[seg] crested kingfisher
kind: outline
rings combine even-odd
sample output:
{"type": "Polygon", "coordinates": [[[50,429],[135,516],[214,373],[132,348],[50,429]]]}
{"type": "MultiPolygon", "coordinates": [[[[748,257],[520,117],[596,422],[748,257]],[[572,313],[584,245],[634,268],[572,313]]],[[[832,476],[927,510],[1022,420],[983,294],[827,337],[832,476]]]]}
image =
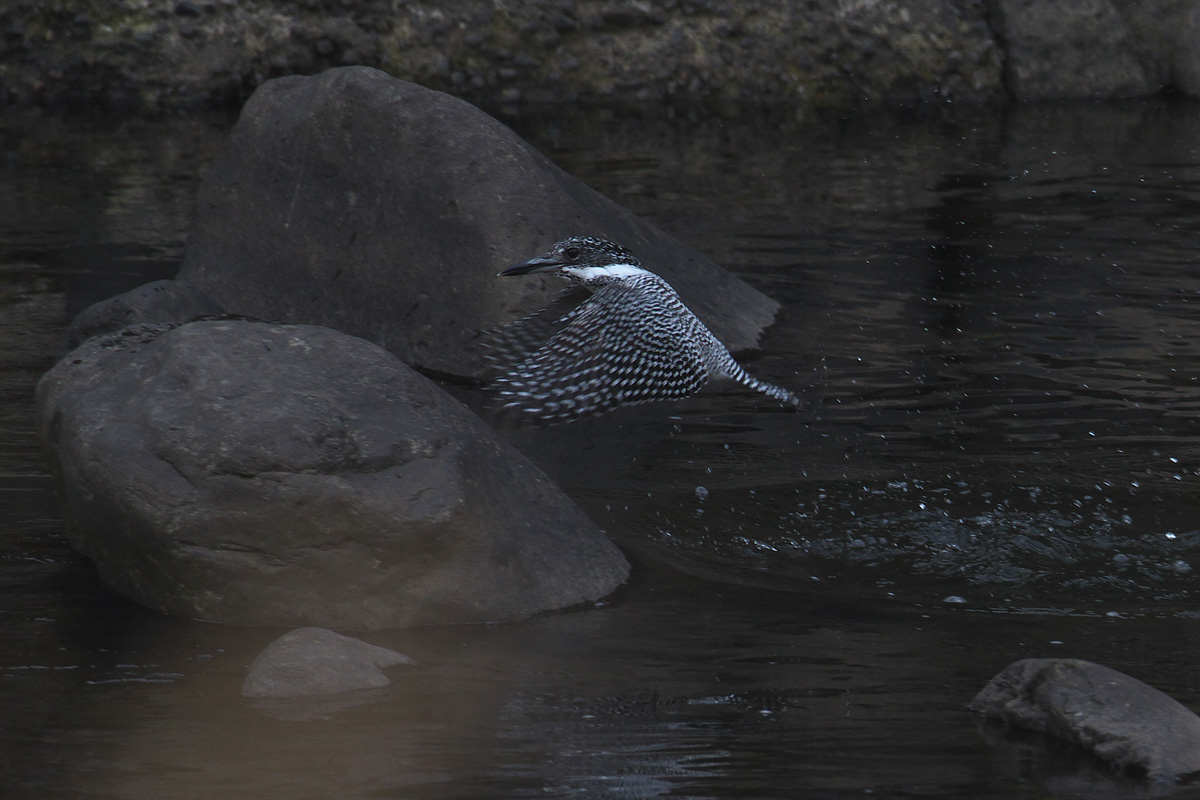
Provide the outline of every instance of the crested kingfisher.
{"type": "Polygon", "coordinates": [[[488,359],[503,372],[492,384],[505,408],[544,424],[566,422],[603,413],[621,406],[687,397],[697,392],[711,379],[732,379],[789,406],[798,407],[802,401],[792,392],[749,375],[663,278],[645,269],[631,251],[604,239],[575,236],[558,242],[543,254],[501,271],[500,277],[545,273],[567,278],[573,285],[561,298],[540,311],[490,333],[488,359]],[[570,302],[581,287],[588,296],[576,305],[570,302]]]}

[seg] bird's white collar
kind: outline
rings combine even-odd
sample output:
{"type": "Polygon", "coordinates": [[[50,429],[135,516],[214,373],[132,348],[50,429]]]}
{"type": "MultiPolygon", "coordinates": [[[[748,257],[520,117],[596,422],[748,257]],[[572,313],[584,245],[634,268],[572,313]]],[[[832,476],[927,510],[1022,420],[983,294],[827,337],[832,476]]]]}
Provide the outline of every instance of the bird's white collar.
{"type": "Polygon", "coordinates": [[[562,268],[564,272],[584,282],[599,280],[629,278],[646,274],[646,270],[636,265],[619,263],[600,267],[595,266],[579,267],[570,266],[562,268]]]}

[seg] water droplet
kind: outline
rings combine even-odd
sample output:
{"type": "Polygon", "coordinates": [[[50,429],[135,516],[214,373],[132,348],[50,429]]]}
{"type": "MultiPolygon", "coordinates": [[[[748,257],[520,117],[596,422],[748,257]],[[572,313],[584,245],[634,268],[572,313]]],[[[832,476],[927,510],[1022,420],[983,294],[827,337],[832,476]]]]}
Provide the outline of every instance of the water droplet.
{"type": "Polygon", "coordinates": [[[704,486],[696,486],[694,491],[697,498],[702,501],[708,498],[709,492],[704,486]]]}

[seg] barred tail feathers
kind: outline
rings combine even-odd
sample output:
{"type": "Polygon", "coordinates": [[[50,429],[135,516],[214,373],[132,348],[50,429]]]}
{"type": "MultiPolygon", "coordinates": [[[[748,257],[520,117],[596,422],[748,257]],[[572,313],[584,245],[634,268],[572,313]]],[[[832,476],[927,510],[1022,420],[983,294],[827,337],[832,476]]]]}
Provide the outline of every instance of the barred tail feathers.
{"type": "Polygon", "coordinates": [[[725,369],[727,377],[768,396],[784,405],[798,408],[804,405],[799,397],[789,390],[771,383],[761,380],[751,375],[735,361],[731,357],[725,369]]]}

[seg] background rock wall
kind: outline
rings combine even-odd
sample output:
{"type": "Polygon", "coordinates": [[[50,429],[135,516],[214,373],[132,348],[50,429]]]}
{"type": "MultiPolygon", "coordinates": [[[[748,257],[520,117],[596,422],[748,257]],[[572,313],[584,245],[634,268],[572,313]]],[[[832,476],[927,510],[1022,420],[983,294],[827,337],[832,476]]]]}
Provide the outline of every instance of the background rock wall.
{"type": "Polygon", "coordinates": [[[453,0],[445,2],[386,0],[11,0],[0,9],[0,104],[71,101],[155,110],[241,103],[263,80],[287,74],[311,74],[333,66],[361,64],[489,106],[524,101],[669,102],[704,104],[719,110],[766,104],[813,112],[879,103],[986,102],[1005,98],[1139,96],[1173,88],[1200,95],[1200,11],[1193,0],[852,0],[640,0],[453,0]]]}
{"type": "Polygon", "coordinates": [[[78,102],[155,110],[239,103],[265,79],[352,64],[368,65],[489,107],[522,101],[669,102],[707,105],[721,111],[766,104],[808,111],[924,101],[987,102],[1004,98],[1136,96],[1175,87],[1189,94],[1200,94],[1200,58],[1194,45],[1200,14],[1191,0],[879,0],[749,0],[516,0],[431,2],[391,0],[9,0],[0,10],[0,103],[78,102]]]}

